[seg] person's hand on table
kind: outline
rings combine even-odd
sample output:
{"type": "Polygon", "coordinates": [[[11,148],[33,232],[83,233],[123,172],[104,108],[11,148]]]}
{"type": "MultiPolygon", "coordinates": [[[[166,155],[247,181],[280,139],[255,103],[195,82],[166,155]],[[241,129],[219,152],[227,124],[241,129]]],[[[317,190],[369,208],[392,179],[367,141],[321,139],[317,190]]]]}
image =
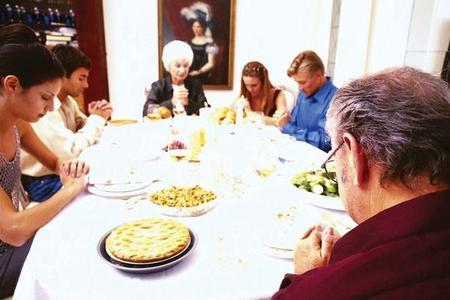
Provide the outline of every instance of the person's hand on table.
{"type": "Polygon", "coordinates": [[[328,264],[334,245],[340,237],[340,234],[333,227],[326,227],[322,224],[318,224],[308,229],[296,246],[294,250],[294,265],[296,274],[302,274],[312,269],[325,266],[328,264]]]}
{"type": "Polygon", "coordinates": [[[77,160],[72,160],[61,163],[59,169],[59,175],[62,182],[64,186],[75,186],[76,190],[80,191],[84,188],[85,184],[85,177],[89,172],[89,166],[85,162],[77,160]]]}
{"type": "Polygon", "coordinates": [[[287,111],[283,110],[278,110],[274,113],[273,118],[275,118],[275,122],[276,126],[280,129],[289,121],[290,117],[289,113],[287,111]]]}

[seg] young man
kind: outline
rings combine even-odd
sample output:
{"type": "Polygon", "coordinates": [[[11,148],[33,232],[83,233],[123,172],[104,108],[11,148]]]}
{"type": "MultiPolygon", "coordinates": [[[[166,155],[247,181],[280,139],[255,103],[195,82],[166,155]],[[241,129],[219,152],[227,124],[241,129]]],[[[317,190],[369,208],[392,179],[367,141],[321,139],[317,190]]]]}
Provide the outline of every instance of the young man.
{"type": "Polygon", "coordinates": [[[312,227],[300,240],[294,252],[295,274],[287,274],[273,299],[450,299],[450,101],[447,83],[431,75],[409,67],[404,67],[385,71],[356,80],[339,90],[327,114],[327,127],[334,148],[323,166],[334,157],[340,197],[348,213],[359,225],[340,238],[334,229],[321,226],[312,227]]]}
{"type": "Polygon", "coordinates": [[[328,77],[325,77],[325,71],[324,66],[319,56],[314,51],[303,51],[292,62],[287,72],[288,76],[297,82],[300,92],[297,98],[297,102],[291,113],[290,120],[287,113],[277,117],[279,126],[283,126],[281,131],[294,137],[298,140],[304,141],[327,152],[330,148],[330,142],[325,130],[326,113],[336,91],[336,88],[328,77]]]}
{"type": "MultiPolygon", "coordinates": [[[[88,78],[91,66],[90,59],[83,53],[70,45],[57,45],[51,50],[58,58],[65,69],[66,75],[63,79],[61,89],[54,101],[54,111],[50,112],[37,123],[32,124],[35,131],[41,139],[60,159],[65,160],[78,157],[82,150],[95,143],[98,139],[104,126],[112,111],[111,105],[105,100],[90,102],[88,108],[89,118],[81,112],[74,98],[82,94],[84,89],[88,88],[88,78]]],[[[33,156],[23,151],[21,157],[22,182],[31,200],[39,202],[46,200],[62,187],[59,177],[37,161],[33,156]]]]}

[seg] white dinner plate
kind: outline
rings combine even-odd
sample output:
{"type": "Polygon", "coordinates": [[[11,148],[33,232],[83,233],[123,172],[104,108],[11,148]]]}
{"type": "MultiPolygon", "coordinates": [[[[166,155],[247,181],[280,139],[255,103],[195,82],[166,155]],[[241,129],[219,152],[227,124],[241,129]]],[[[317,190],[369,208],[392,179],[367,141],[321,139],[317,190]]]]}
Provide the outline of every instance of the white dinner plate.
{"type": "Polygon", "coordinates": [[[116,184],[94,184],[94,186],[98,189],[102,191],[113,193],[119,193],[130,192],[143,189],[143,188],[147,187],[150,183],[151,182],[138,182],[140,183],[136,183],[116,184]]]}
{"type": "Polygon", "coordinates": [[[278,258],[287,259],[292,260],[294,256],[294,251],[291,249],[285,249],[273,247],[266,245],[264,245],[264,253],[270,256],[272,256],[278,258]]]}
{"type": "Polygon", "coordinates": [[[88,185],[87,190],[91,193],[100,196],[108,198],[119,198],[121,199],[144,194],[148,192],[148,187],[150,184],[149,182],[144,188],[130,191],[122,192],[110,192],[102,190],[98,188],[94,185],[88,185]]]}
{"type": "Polygon", "coordinates": [[[309,204],[322,208],[333,210],[341,211],[345,211],[345,209],[339,197],[333,197],[316,194],[299,188],[296,188],[303,194],[302,199],[305,199],[309,204]]]}
{"type": "Polygon", "coordinates": [[[299,238],[305,231],[309,225],[306,218],[303,217],[299,207],[295,205],[289,205],[289,206],[278,208],[271,212],[265,217],[264,222],[265,226],[260,233],[265,252],[270,255],[282,258],[293,258],[293,250],[298,242],[299,238]]]}
{"type": "Polygon", "coordinates": [[[281,250],[288,251],[293,251],[298,240],[300,235],[305,231],[303,230],[299,230],[293,227],[289,229],[278,226],[274,228],[274,230],[266,232],[265,236],[263,238],[263,242],[264,246],[271,248],[273,253],[275,250],[279,250],[278,252],[283,251],[281,250]]]}

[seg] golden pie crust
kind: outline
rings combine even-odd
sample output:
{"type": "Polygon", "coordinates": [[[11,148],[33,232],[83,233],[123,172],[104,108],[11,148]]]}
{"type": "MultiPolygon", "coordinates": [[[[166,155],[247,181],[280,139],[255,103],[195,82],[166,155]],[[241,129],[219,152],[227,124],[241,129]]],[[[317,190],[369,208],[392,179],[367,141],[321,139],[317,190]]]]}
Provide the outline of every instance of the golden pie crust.
{"type": "Polygon", "coordinates": [[[147,218],[123,224],[114,229],[106,239],[106,249],[111,255],[119,260],[136,263],[145,263],[154,262],[170,258],[184,250],[190,244],[190,234],[188,228],[179,222],[170,219],[156,218],[147,218]]]}

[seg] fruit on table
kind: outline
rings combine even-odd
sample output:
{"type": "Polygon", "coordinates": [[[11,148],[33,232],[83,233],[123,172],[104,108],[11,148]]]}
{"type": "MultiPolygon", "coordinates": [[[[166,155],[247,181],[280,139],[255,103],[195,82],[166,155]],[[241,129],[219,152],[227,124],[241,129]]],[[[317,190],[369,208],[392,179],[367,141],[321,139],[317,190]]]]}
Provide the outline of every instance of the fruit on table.
{"type": "Polygon", "coordinates": [[[166,107],[164,106],[159,106],[153,110],[153,112],[148,114],[147,117],[150,120],[157,120],[170,118],[172,115],[171,111],[166,107]]]}
{"type": "Polygon", "coordinates": [[[187,148],[185,144],[182,142],[178,140],[174,140],[169,144],[168,149],[169,150],[181,149],[185,149],[187,148]]]}

